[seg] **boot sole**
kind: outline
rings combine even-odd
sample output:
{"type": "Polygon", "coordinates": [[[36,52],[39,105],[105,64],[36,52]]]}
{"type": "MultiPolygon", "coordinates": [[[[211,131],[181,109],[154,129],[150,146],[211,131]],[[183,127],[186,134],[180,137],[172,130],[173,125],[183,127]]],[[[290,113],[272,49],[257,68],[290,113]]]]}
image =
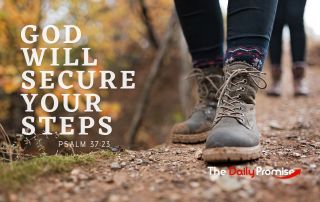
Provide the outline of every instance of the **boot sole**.
{"type": "Polygon", "coordinates": [[[254,160],[259,158],[261,154],[260,153],[261,150],[260,145],[256,145],[258,146],[250,147],[222,147],[203,149],[202,159],[207,162],[222,162],[241,161],[245,161],[254,160]]]}
{"type": "Polygon", "coordinates": [[[177,134],[173,133],[171,136],[172,138],[172,142],[175,143],[181,143],[190,144],[201,143],[205,142],[208,135],[208,132],[202,132],[204,133],[190,134],[177,134]]]}

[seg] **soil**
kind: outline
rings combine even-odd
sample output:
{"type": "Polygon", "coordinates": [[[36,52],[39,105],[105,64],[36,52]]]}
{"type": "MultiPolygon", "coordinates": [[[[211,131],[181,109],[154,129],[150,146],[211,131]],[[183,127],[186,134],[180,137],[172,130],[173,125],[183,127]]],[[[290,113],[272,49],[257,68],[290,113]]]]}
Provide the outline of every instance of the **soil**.
{"type": "Polygon", "coordinates": [[[215,166],[220,170],[226,170],[231,164],[208,165],[201,160],[201,152],[203,144],[192,145],[174,144],[164,144],[148,150],[138,151],[128,151],[120,153],[113,159],[98,159],[94,165],[76,167],[69,173],[41,178],[27,186],[18,193],[9,193],[10,201],[111,201],[115,202],[120,201],[204,201],[318,201],[320,194],[320,89],[319,81],[320,67],[311,67],[308,73],[308,78],[312,92],[310,96],[297,98],[292,96],[292,82],[289,68],[285,68],[283,84],[285,91],[283,96],[279,98],[271,98],[260,92],[257,99],[257,119],[262,135],[261,143],[263,148],[261,158],[256,161],[233,165],[238,169],[261,167],[265,169],[280,168],[292,169],[302,168],[301,175],[288,179],[279,179],[272,176],[256,176],[252,178],[248,176],[210,176],[208,166],[215,166]]]}

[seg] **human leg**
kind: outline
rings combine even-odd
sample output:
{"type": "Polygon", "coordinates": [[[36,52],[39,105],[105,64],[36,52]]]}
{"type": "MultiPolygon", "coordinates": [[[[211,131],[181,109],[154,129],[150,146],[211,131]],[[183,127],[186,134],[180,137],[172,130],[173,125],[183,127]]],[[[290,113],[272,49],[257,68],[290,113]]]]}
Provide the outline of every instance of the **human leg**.
{"type": "Polygon", "coordinates": [[[255,116],[255,97],[256,93],[259,88],[264,88],[266,84],[260,74],[268,47],[276,10],[277,0],[272,0],[268,1],[262,0],[230,0],[228,8],[228,47],[224,69],[225,73],[225,81],[219,92],[220,93],[217,112],[214,122],[214,126],[210,132],[206,142],[206,147],[203,153],[203,159],[208,162],[223,161],[236,161],[256,159],[260,156],[259,136],[259,132],[257,128],[255,116]]]}

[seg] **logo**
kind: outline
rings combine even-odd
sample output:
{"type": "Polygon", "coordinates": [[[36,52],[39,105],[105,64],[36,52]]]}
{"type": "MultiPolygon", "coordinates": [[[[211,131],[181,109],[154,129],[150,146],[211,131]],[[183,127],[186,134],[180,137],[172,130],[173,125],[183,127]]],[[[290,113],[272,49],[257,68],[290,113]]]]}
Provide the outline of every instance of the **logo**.
{"type": "Polygon", "coordinates": [[[209,175],[221,176],[225,175],[234,176],[247,176],[253,178],[257,176],[272,176],[279,179],[289,179],[297,176],[301,174],[301,169],[299,168],[294,169],[278,168],[264,168],[260,166],[259,166],[255,168],[249,168],[248,166],[244,167],[238,168],[234,166],[231,166],[226,169],[221,169],[221,170],[216,167],[212,167],[210,166],[208,167],[209,171],[209,175]]]}

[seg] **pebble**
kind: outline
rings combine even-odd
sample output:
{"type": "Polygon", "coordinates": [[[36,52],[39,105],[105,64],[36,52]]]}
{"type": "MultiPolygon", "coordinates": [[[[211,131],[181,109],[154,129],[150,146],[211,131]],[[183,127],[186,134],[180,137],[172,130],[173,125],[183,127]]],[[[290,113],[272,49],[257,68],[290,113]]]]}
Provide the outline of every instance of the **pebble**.
{"type": "Polygon", "coordinates": [[[191,182],[190,185],[192,188],[198,188],[200,185],[200,183],[196,182],[191,182]]]}
{"type": "Polygon", "coordinates": [[[129,155],[131,156],[127,159],[130,161],[134,161],[136,157],[135,155],[129,155]]]}
{"type": "Polygon", "coordinates": [[[76,168],[72,170],[70,174],[76,176],[80,174],[81,170],[78,168],[76,168]]]}
{"type": "Polygon", "coordinates": [[[175,193],[171,193],[169,196],[170,201],[177,201],[181,200],[181,196],[180,195],[175,193]]]}
{"type": "Polygon", "coordinates": [[[295,151],[292,155],[292,156],[297,157],[301,157],[301,154],[296,152],[295,151]]]}
{"type": "Polygon", "coordinates": [[[316,167],[316,164],[310,164],[309,167],[311,169],[316,169],[317,165],[316,167]]]}
{"type": "Polygon", "coordinates": [[[279,124],[276,120],[273,120],[269,122],[269,126],[271,129],[278,130],[282,130],[285,128],[279,124]]]}
{"type": "Polygon", "coordinates": [[[143,160],[141,159],[137,159],[135,160],[137,165],[139,165],[143,164],[143,160]]]}
{"type": "Polygon", "coordinates": [[[203,150],[199,149],[195,152],[195,158],[199,160],[201,160],[202,156],[202,151],[203,150]]]}
{"type": "Polygon", "coordinates": [[[116,170],[121,169],[121,165],[117,162],[112,162],[110,166],[112,170],[116,170]]]}
{"type": "Polygon", "coordinates": [[[227,175],[223,175],[225,176],[221,176],[217,181],[218,186],[223,190],[227,192],[232,192],[241,189],[242,185],[242,183],[235,177],[231,177],[227,175]]]}
{"type": "Polygon", "coordinates": [[[206,190],[201,193],[201,196],[206,199],[209,200],[214,198],[215,193],[213,188],[210,188],[206,190]]]}

